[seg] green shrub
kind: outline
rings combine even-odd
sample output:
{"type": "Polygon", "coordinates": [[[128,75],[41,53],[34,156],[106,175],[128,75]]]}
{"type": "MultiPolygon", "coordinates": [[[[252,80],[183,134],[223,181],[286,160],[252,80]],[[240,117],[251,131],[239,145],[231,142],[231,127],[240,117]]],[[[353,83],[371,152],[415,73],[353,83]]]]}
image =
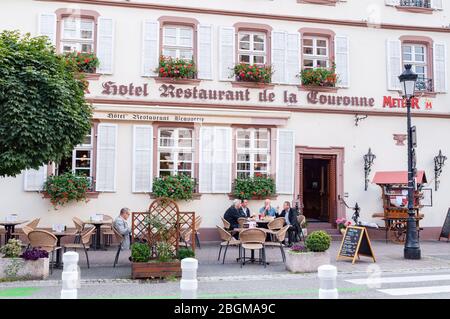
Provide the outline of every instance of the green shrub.
{"type": "Polygon", "coordinates": [[[174,255],[172,245],[169,243],[165,241],[161,241],[157,243],[156,248],[157,253],[158,257],[158,261],[163,262],[168,262],[174,259],[174,255]]]}
{"type": "Polygon", "coordinates": [[[142,243],[133,243],[131,247],[131,258],[133,262],[147,262],[150,260],[151,254],[150,248],[148,244],[142,243]]]}
{"type": "Polygon", "coordinates": [[[4,254],[5,259],[6,258],[17,258],[20,256],[22,249],[21,244],[22,244],[20,240],[14,239],[9,239],[8,243],[4,245],[4,246],[0,248],[0,253],[4,254]]]}
{"type": "Polygon", "coordinates": [[[70,172],[68,172],[58,176],[49,176],[44,185],[43,191],[50,196],[50,200],[55,209],[58,205],[62,206],[67,203],[71,201],[88,201],[87,197],[87,193],[91,187],[91,183],[88,177],[82,176],[77,176],[70,172]]]}
{"type": "Polygon", "coordinates": [[[234,182],[233,189],[233,196],[240,199],[249,199],[253,197],[264,197],[271,196],[275,194],[275,182],[273,178],[264,176],[260,174],[256,174],[254,177],[244,178],[236,178],[234,182]]]}
{"type": "Polygon", "coordinates": [[[306,247],[309,251],[316,252],[323,252],[329,249],[331,242],[331,236],[327,233],[324,231],[314,231],[307,237],[305,241],[306,247]]]}
{"type": "Polygon", "coordinates": [[[193,258],[195,257],[195,253],[192,249],[188,248],[187,248],[181,247],[183,248],[179,248],[178,255],[178,259],[181,260],[185,258],[193,258]]]}
{"type": "Polygon", "coordinates": [[[178,174],[176,175],[172,175],[160,177],[155,177],[153,183],[153,195],[157,197],[162,197],[169,198],[173,200],[188,200],[192,199],[196,184],[195,180],[186,175],[182,174],[178,174]]]}

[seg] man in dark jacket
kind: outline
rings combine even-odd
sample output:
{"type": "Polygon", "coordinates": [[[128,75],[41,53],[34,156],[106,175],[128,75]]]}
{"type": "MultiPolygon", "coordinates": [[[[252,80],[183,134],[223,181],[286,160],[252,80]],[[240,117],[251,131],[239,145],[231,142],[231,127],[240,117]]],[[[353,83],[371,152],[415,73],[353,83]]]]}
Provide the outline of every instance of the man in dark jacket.
{"type": "Polygon", "coordinates": [[[250,218],[252,216],[248,207],[248,201],[249,200],[246,199],[242,200],[240,209],[239,210],[241,217],[250,218]]]}
{"type": "Polygon", "coordinates": [[[301,229],[301,228],[298,222],[297,217],[298,215],[296,210],[292,208],[289,201],[285,201],[283,205],[283,209],[281,213],[277,214],[277,217],[281,217],[285,218],[285,224],[290,226],[288,230],[288,242],[289,246],[293,244],[292,243],[297,237],[299,233],[300,235],[301,229]]]}
{"type": "Polygon", "coordinates": [[[239,228],[238,218],[242,217],[239,210],[240,208],[241,202],[238,198],[233,201],[233,205],[229,207],[226,211],[224,215],[224,219],[228,221],[230,224],[230,229],[232,230],[236,228],[239,228]]]}

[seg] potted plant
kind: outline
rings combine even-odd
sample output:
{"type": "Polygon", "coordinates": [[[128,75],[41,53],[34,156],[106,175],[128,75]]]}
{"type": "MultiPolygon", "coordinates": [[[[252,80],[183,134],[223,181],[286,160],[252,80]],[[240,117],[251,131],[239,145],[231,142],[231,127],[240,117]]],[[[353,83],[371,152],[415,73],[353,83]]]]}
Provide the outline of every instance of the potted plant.
{"type": "Polygon", "coordinates": [[[341,234],[345,234],[346,228],[351,225],[351,221],[347,221],[346,218],[338,218],[336,221],[337,226],[341,234]]]}
{"type": "Polygon", "coordinates": [[[242,178],[235,178],[233,185],[233,191],[232,193],[233,197],[240,199],[260,199],[276,195],[275,183],[274,179],[269,176],[265,176],[261,174],[257,173],[254,177],[242,178]]]}
{"type": "Polygon", "coordinates": [[[305,246],[299,245],[293,245],[286,255],[286,269],[294,273],[315,272],[319,266],[330,263],[330,257],[328,252],[331,242],[331,236],[323,231],[314,231],[305,239],[305,246]]]}
{"type": "Polygon", "coordinates": [[[271,66],[266,65],[250,64],[240,63],[235,65],[233,71],[236,81],[241,82],[248,82],[267,83],[271,83],[271,79],[273,72],[271,66]]]}
{"type": "Polygon", "coordinates": [[[157,69],[155,71],[160,78],[185,79],[195,79],[197,76],[197,70],[195,64],[193,60],[188,60],[176,58],[161,56],[159,60],[159,64],[157,69]]]}
{"type": "Polygon", "coordinates": [[[173,226],[162,222],[157,218],[147,218],[146,224],[152,227],[147,228],[153,230],[154,234],[154,238],[157,238],[156,242],[151,244],[147,242],[143,243],[135,242],[131,247],[132,275],[132,279],[143,278],[162,278],[170,276],[181,276],[181,269],[180,256],[175,256],[174,252],[174,248],[170,240],[173,236],[173,226]],[[152,256],[152,249],[156,250],[156,258],[152,256]]]}
{"type": "Polygon", "coordinates": [[[184,247],[183,247],[179,249],[178,254],[178,258],[180,261],[185,258],[193,258],[195,257],[195,253],[192,249],[184,247]]]}
{"type": "Polygon", "coordinates": [[[336,86],[337,81],[337,77],[334,64],[332,68],[322,68],[304,69],[300,72],[300,76],[301,80],[303,86],[318,87],[330,87],[332,88],[336,86]]]}
{"type": "Polygon", "coordinates": [[[21,279],[46,279],[49,275],[49,263],[48,252],[37,248],[30,249],[21,254],[22,250],[22,244],[20,240],[14,239],[10,239],[7,244],[0,248],[0,253],[3,253],[3,258],[0,258],[0,279],[16,280],[21,279]]]}
{"type": "Polygon", "coordinates": [[[78,72],[83,73],[95,73],[96,69],[99,65],[99,61],[98,59],[94,53],[74,52],[69,52],[64,55],[66,59],[74,64],[77,68],[78,72]]]}
{"type": "Polygon", "coordinates": [[[88,202],[87,194],[91,186],[91,182],[89,178],[84,176],[77,176],[70,172],[68,172],[61,175],[57,176],[52,175],[48,177],[44,185],[43,191],[45,195],[44,197],[49,197],[51,202],[56,210],[58,206],[62,206],[66,204],[71,201],[83,201],[88,202]]]}
{"type": "Polygon", "coordinates": [[[183,174],[175,174],[177,175],[172,175],[160,177],[155,177],[153,183],[153,196],[158,197],[162,197],[171,199],[176,201],[179,200],[191,200],[193,197],[194,191],[196,187],[196,183],[195,180],[188,176],[183,174]]]}

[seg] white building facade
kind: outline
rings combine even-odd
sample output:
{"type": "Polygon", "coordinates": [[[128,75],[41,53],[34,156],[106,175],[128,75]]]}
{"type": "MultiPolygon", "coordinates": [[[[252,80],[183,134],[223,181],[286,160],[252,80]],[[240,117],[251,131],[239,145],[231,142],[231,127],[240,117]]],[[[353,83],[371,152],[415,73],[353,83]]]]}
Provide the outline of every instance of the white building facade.
{"type": "MultiPolygon", "coordinates": [[[[101,61],[97,73],[89,76],[88,100],[94,107],[92,134],[73,153],[71,160],[65,165],[74,171],[83,170],[96,182],[88,203],[73,203],[56,210],[39,191],[47,176],[54,173],[58,166],[50,163],[38,171],[28,171],[14,178],[0,178],[2,214],[17,213],[26,220],[39,216],[43,227],[62,222],[70,227],[73,215],[85,219],[97,212],[115,216],[125,205],[133,211],[146,211],[151,201],[152,181],[155,176],[180,173],[188,174],[198,180],[198,193],[192,201],[178,203],[182,211],[194,211],[203,217],[203,239],[215,238],[215,225],[220,225],[220,218],[230,203],[233,181],[237,176],[251,176],[257,173],[274,176],[277,194],[273,199],[274,207],[301,199],[307,216],[332,223],[338,217],[350,218],[353,212],[345,207],[343,199],[350,205],[359,204],[363,221],[383,223],[371,215],[383,211],[380,188],[371,182],[365,191],[364,156],[370,148],[376,156],[369,179],[377,171],[403,171],[407,169],[406,118],[398,76],[408,62],[419,75],[421,86],[413,105],[413,123],[417,128],[417,168],[426,172],[429,188],[433,188],[433,206],[421,209],[425,216],[421,225],[430,237],[436,238],[450,205],[450,170],[444,166],[438,191],[434,191],[434,157],[440,152],[450,155],[450,102],[449,87],[450,4],[442,0],[421,1],[387,0],[235,0],[231,1],[135,0],[69,0],[63,1],[5,0],[0,3],[0,28],[48,36],[59,52],[70,51],[93,51],[101,61]],[[161,55],[193,59],[198,69],[197,79],[174,82],[158,76],[156,71],[161,55]],[[272,83],[263,85],[239,82],[231,75],[234,65],[240,62],[272,65],[273,70],[272,83]],[[302,85],[299,76],[301,69],[321,67],[331,68],[334,64],[338,78],[336,87],[313,88],[302,85]],[[82,157],[90,165],[77,165],[82,157]]],[[[255,212],[263,205],[262,201],[250,200],[250,209],[255,212]]]]}

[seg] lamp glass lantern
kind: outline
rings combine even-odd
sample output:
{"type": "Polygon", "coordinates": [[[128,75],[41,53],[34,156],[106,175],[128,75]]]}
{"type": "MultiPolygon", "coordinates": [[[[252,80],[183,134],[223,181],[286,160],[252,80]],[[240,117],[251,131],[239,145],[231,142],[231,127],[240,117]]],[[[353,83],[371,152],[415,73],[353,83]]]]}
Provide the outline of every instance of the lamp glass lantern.
{"type": "Polygon", "coordinates": [[[443,168],[441,167],[445,165],[444,164],[447,159],[447,157],[443,155],[441,150],[440,150],[438,155],[435,157],[435,161],[436,167],[441,168],[443,168]]]}
{"type": "Polygon", "coordinates": [[[409,99],[415,95],[416,84],[418,77],[418,75],[411,70],[412,66],[411,64],[407,64],[405,65],[405,69],[403,72],[399,77],[400,82],[402,86],[403,94],[403,96],[409,99]]]}
{"type": "Polygon", "coordinates": [[[364,155],[364,161],[366,165],[366,167],[371,167],[371,166],[373,163],[375,158],[377,157],[372,152],[370,147],[368,153],[364,155]]]}

